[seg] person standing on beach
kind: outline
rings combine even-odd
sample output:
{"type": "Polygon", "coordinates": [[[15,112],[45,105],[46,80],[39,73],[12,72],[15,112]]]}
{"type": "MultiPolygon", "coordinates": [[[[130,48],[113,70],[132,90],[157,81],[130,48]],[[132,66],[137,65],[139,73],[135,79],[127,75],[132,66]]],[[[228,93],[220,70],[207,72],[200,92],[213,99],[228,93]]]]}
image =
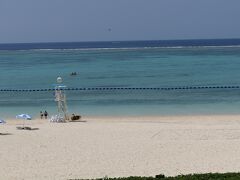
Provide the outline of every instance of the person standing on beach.
{"type": "Polygon", "coordinates": [[[43,113],[44,112],[40,111],[40,118],[43,119],[43,113]]]}
{"type": "Polygon", "coordinates": [[[45,118],[46,120],[48,116],[48,112],[45,110],[44,114],[45,118]]]}

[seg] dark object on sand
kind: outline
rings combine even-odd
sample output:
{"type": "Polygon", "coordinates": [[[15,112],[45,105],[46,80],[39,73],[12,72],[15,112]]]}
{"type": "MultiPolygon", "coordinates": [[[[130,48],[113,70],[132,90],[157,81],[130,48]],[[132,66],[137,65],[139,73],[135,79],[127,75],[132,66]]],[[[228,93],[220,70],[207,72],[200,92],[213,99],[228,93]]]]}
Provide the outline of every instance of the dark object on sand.
{"type": "Polygon", "coordinates": [[[39,128],[33,128],[25,126],[23,127],[15,127],[19,130],[39,130],[39,128]]]}
{"type": "Polygon", "coordinates": [[[72,114],[71,119],[73,121],[82,119],[81,118],[81,116],[79,115],[72,114]]]}

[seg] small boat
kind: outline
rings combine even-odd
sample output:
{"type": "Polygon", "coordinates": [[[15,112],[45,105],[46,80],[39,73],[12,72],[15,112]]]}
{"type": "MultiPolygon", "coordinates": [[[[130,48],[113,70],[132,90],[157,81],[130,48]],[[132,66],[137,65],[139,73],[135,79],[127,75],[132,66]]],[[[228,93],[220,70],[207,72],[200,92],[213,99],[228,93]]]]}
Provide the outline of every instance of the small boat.
{"type": "Polygon", "coordinates": [[[77,74],[77,72],[73,72],[69,75],[72,76],[76,76],[77,74]]]}

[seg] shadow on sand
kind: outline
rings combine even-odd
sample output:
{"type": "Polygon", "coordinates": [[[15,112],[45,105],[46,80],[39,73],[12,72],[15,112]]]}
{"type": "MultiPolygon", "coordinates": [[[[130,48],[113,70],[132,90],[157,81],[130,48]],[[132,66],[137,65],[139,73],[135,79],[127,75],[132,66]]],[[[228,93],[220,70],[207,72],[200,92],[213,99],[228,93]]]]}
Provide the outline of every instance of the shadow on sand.
{"type": "Polygon", "coordinates": [[[28,126],[24,127],[18,127],[20,126],[16,127],[18,130],[39,130],[39,128],[35,128],[27,127],[28,126]]]}
{"type": "Polygon", "coordinates": [[[69,122],[71,123],[78,122],[88,122],[85,120],[70,120],[69,122]]]}
{"type": "Polygon", "coordinates": [[[13,135],[10,133],[0,133],[0,136],[5,135],[13,135]]]}

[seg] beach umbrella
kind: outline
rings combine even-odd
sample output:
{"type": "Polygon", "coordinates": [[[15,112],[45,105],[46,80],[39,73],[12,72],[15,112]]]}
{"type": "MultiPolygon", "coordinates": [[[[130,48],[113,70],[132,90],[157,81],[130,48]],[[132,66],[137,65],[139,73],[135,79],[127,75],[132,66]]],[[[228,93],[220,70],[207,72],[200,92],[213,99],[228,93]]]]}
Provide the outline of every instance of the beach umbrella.
{"type": "Polygon", "coordinates": [[[5,124],[6,122],[4,120],[0,119],[0,124],[5,124]]]}
{"type": "MultiPolygon", "coordinates": [[[[0,119],[0,125],[2,125],[6,123],[4,120],[0,119]]],[[[0,135],[3,135],[1,132],[0,135]]]]}
{"type": "Polygon", "coordinates": [[[23,127],[24,127],[24,123],[25,121],[24,120],[31,120],[32,118],[30,115],[26,114],[19,114],[21,115],[17,115],[16,118],[19,119],[23,119],[23,127]]]}
{"type": "Polygon", "coordinates": [[[30,115],[26,114],[19,114],[21,115],[17,115],[16,118],[19,119],[31,120],[32,118],[30,115]]]}

